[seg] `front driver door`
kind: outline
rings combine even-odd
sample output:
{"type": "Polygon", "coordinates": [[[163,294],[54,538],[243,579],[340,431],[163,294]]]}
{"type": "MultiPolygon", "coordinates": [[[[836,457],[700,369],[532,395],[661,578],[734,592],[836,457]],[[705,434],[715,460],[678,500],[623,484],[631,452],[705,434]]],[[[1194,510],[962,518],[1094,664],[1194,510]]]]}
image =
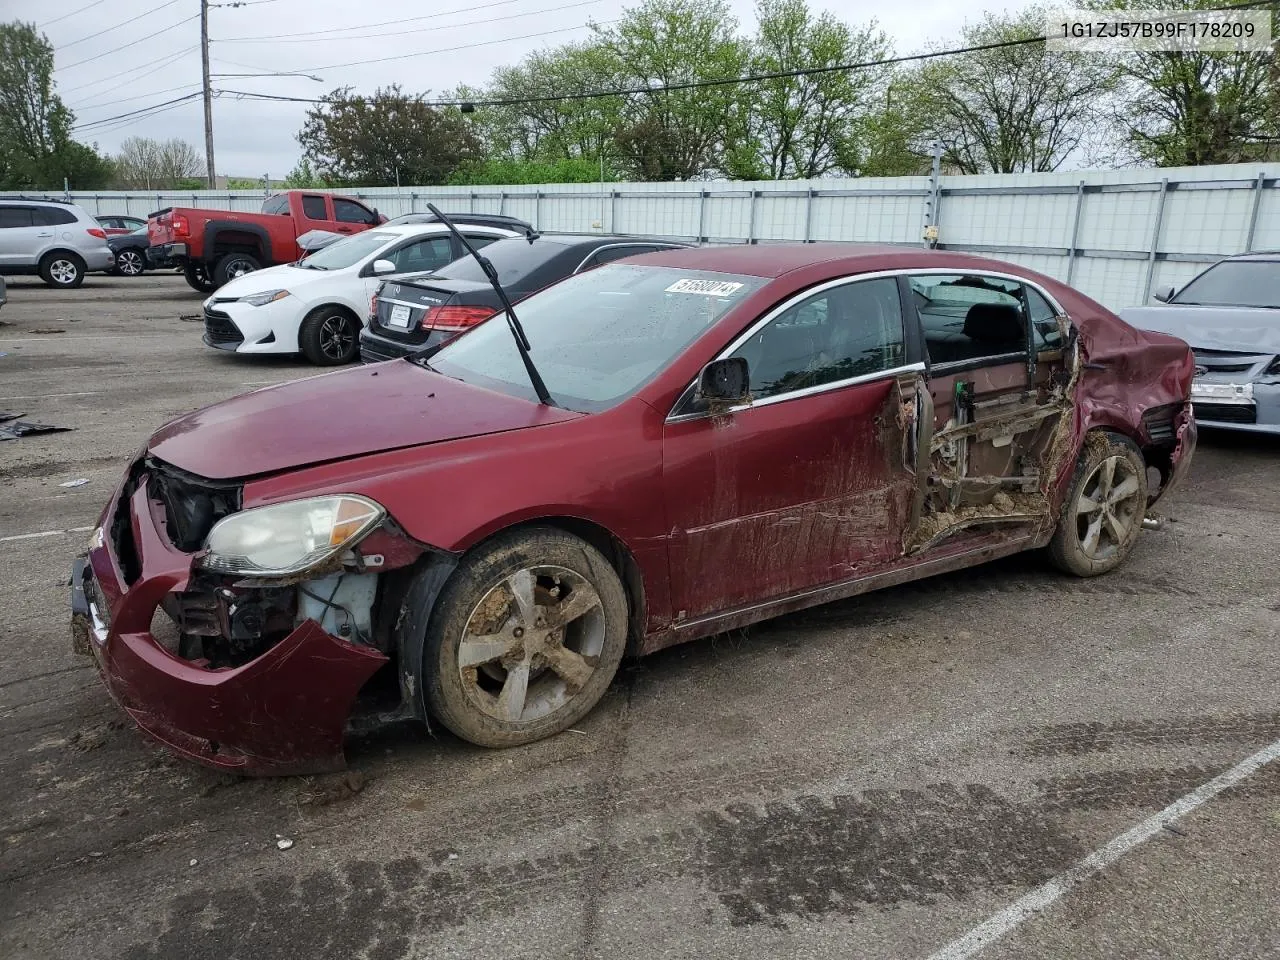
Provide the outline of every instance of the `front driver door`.
{"type": "Polygon", "coordinates": [[[908,438],[916,428],[902,398],[913,398],[923,365],[904,333],[898,282],[893,277],[837,280],[783,303],[748,328],[722,355],[748,359],[753,402],[726,412],[701,409],[692,389],[677,404],[664,426],[664,492],[672,534],[670,558],[677,621],[687,621],[860,576],[900,556],[916,502],[915,453],[908,438]]]}

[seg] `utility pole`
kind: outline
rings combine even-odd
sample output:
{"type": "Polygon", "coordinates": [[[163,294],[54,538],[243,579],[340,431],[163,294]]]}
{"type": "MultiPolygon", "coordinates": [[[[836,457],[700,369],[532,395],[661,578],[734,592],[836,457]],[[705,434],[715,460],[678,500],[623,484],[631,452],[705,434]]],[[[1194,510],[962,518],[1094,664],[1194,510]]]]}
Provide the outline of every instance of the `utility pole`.
{"type": "Polygon", "coordinates": [[[214,155],[212,117],[212,95],[210,74],[208,20],[209,0],[200,0],[201,44],[204,122],[208,189],[212,190],[216,189],[216,175],[214,155]]]}

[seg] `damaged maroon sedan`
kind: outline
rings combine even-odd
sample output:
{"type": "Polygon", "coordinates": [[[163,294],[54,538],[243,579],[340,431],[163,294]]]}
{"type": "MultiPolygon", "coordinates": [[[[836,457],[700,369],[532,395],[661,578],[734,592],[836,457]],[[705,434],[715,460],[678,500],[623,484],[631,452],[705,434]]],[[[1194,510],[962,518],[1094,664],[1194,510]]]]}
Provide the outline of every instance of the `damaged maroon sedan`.
{"type": "Polygon", "coordinates": [[[1064,284],[1005,263],[937,250],[821,245],[684,249],[649,255],[577,275],[520,302],[519,318],[498,316],[436,351],[260,390],[188,415],[159,430],[126,473],[73,576],[74,637],[94,657],[112,694],[145,732],[186,757],[241,773],[292,773],[341,767],[345,726],[358,695],[380,669],[395,673],[404,715],[435,719],[464,739],[492,748],[527,743],[569,728],[605,694],[621,659],[821,603],[1039,547],[1070,575],[1109,573],[1131,552],[1147,511],[1188,469],[1196,438],[1188,399],[1194,359],[1183,341],[1133,328],[1064,284]]]}

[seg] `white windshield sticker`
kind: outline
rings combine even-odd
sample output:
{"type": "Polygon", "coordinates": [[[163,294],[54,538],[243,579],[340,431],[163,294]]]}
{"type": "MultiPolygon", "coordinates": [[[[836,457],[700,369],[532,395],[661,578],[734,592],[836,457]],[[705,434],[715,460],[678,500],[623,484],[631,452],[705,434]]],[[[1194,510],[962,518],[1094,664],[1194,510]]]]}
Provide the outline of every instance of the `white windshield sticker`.
{"type": "Polygon", "coordinates": [[[668,287],[665,292],[673,292],[688,293],[722,297],[730,296],[743,287],[743,283],[689,278],[685,278],[677,281],[668,287]]]}

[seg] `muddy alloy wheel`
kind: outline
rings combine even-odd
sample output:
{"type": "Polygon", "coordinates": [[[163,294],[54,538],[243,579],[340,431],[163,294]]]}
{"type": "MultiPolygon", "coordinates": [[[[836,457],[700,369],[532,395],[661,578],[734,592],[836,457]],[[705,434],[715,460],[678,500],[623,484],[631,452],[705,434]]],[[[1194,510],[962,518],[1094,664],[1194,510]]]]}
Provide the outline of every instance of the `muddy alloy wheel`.
{"type": "Polygon", "coordinates": [[[1093,434],[1087,441],[1072,485],[1064,504],[1059,526],[1050,545],[1050,555],[1061,569],[1082,576],[1090,576],[1108,572],[1122,563],[1132,549],[1140,532],[1147,500],[1146,466],[1139,450],[1128,439],[1112,434],[1093,434]]]}
{"type": "Polygon", "coordinates": [[[608,561],[590,544],[555,529],[532,529],[496,539],[466,558],[442,593],[429,627],[423,682],[430,711],[457,735],[480,745],[498,747],[528,743],[564,730],[585,715],[608,689],[622,657],[627,635],[627,600],[620,580],[608,561]]]}
{"type": "Polygon", "coordinates": [[[132,277],[141,275],[145,269],[145,263],[143,253],[137,249],[127,248],[120,251],[116,257],[116,267],[118,272],[123,275],[132,277]]]}

